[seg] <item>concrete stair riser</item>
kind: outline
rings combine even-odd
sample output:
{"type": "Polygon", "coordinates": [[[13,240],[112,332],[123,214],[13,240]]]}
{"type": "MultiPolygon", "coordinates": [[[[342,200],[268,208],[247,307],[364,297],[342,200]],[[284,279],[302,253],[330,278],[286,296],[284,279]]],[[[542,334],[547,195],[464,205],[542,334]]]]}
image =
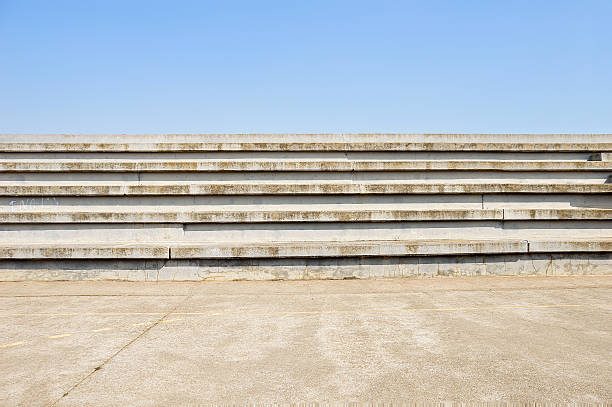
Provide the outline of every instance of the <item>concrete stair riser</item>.
{"type": "Polygon", "coordinates": [[[377,278],[412,278],[494,276],[509,276],[602,275],[609,274],[612,266],[612,256],[608,253],[517,253],[497,255],[371,257],[302,258],[260,259],[202,259],[180,260],[143,259],[82,260],[78,259],[44,260],[0,260],[0,275],[4,281],[41,280],[109,280],[150,281],[279,280],[377,278]]]}
{"type": "Polygon", "coordinates": [[[462,221],[416,221],[394,222],[299,222],[277,223],[204,223],[182,224],[128,223],[70,223],[0,224],[0,241],[6,244],[89,242],[112,243],[118,242],[125,243],[135,242],[143,244],[169,242],[259,242],[263,243],[320,241],[323,235],[328,241],[379,241],[449,239],[469,240],[488,239],[555,239],[564,238],[597,239],[612,238],[608,220],[569,220],[537,221],[466,220],[462,221]]]}
{"type": "Polygon", "coordinates": [[[339,210],[343,209],[348,210],[376,209],[393,210],[412,209],[416,210],[431,209],[449,210],[458,209],[508,209],[512,208],[533,209],[612,209],[612,203],[609,194],[523,194],[406,194],[298,195],[262,195],[258,196],[240,195],[223,195],[111,196],[0,196],[0,205],[5,211],[14,212],[41,210],[49,206],[61,210],[65,208],[76,210],[93,210],[108,211],[124,207],[133,209],[139,207],[144,211],[162,211],[233,210],[237,211],[270,209],[279,210],[315,210],[320,209],[339,210]]]}

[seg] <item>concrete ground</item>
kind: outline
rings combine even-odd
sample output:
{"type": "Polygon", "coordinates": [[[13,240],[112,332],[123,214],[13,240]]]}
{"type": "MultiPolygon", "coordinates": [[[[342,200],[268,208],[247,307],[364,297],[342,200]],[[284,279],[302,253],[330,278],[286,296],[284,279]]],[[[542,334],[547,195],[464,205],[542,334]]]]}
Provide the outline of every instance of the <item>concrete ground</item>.
{"type": "Polygon", "coordinates": [[[612,402],[612,276],[582,276],[578,277],[473,277],[469,278],[342,281],[159,283],[95,282],[42,282],[0,283],[0,406],[102,406],[199,405],[209,403],[358,402],[497,401],[520,402],[612,402]]]}

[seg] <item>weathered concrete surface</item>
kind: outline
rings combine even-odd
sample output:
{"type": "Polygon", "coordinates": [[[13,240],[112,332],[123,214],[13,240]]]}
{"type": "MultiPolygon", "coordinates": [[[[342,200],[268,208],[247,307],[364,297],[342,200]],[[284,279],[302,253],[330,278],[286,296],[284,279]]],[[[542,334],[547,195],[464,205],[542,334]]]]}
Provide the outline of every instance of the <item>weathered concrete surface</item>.
{"type": "Polygon", "coordinates": [[[343,208],[357,210],[361,207],[391,210],[396,209],[518,209],[612,209],[612,195],[608,194],[522,194],[398,194],[376,195],[372,194],[360,195],[270,195],[258,196],[256,201],[249,195],[225,195],[123,196],[120,201],[117,196],[74,196],[52,197],[35,196],[21,197],[0,197],[0,201],[4,211],[25,212],[43,207],[51,206],[59,210],[65,207],[80,208],[84,211],[92,209],[107,211],[120,207],[138,207],[150,211],[157,208],[161,211],[176,208],[183,208],[187,210],[224,208],[230,210],[250,209],[259,206],[272,206],[277,209],[312,209],[317,208],[338,209],[343,208]]]}
{"type": "Polygon", "coordinates": [[[435,160],[388,161],[384,160],[323,160],[311,159],[307,160],[285,159],[230,159],[186,160],[182,159],[168,160],[153,159],[131,160],[118,158],[113,160],[81,159],[0,160],[0,172],[160,172],[217,171],[417,171],[430,170],[434,171],[451,170],[520,171],[608,171],[612,170],[612,164],[608,161],[538,161],[534,160],[518,161],[487,161],[465,160],[461,161],[435,160]]]}
{"type": "Polygon", "coordinates": [[[0,333],[0,404],[14,406],[56,406],[179,405],[310,402],[329,403],[457,402],[606,403],[612,399],[612,363],[609,356],[612,345],[611,316],[612,277],[588,277],[426,279],[418,280],[196,283],[0,283],[0,315],[4,328],[0,333]]]}
{"type": "Polygon", "coordinates": [[[591,219],[612,220],[612,210],[608,209],[583,208],[567,209],[515,209],[510,208],[504,209],[502,215],[503,219],[520,220],[547,220],[584,219],[591,219]]]}
{"type": "MultiPolygon", "coordinates": [[[[503,209],[401,209],[398,204],[395,209],[383,209],[370,207],[363,205],[359,207],[354,206],[346,209],[306,207],[301,209],[293,208],[273,208],[265,209],[260,205],[250,205],[237,210],[221,206],[208,210],[195,206],[168,208],[120,207],[110,208],[93,208],[86,211],[81,208],[71,208],[48,206],[16,211],[9,208],[0,208],[0,223],[133,223],[265,223],[288,222],[369,222],[392,221],[470,220],[482,220],[503,219],[503,209]]],[[[575,209],[563,211],[566,219],[607,219],[612,216],[612,210],[575,209]]],[[[544,219],[547,214],[539,212],[539,217],[544,219]]],[[[554,216],[554,210],[548,216],[554,216]]],[[[557,217],[550,217],[547,219],[557,219],[557,217]]]]}
{"type": "Polygon", "coordinates": [[[139,183],[99,183],[93,182],[55,183],[33,182],[23,183],[5,182],[0,185],[0,196],[113,196],[136,195],[244,195],[295,194],[464,194],[525,193],[534,194],[567,193],[595,194],[612,193],[612,184],[598,183],[577,183],[571,184],[539,182],[533,181],[529,183],[488,183],[484,182],[474,183],[447,182],[441,183],[405,182],[329,182],[260,183],[240,181],[235,182],[163,183],[159,182],[139,183]]]}
{"type": "Polygon", "coordinates": [[[0,223],[166,223],[266,223],[289,222],[375,222],[473,220],[500,220],[504,219],[517,220],[612,220],[612,209],[579,208],[567,209],[405,209],[399,203],[392,209],[375,208],[367,205],[345,205],[341,209],[301,205],[305,208],[270,207],[266,208],[261,205],[245,205],[238,210],[224,206],[207,209],[196,206],[186,206],[170,208],[161,207],[151,208],[144,206],[133,207],[128,206],[111,208],[101,207],[86,208],[80,207],[41,206],[15,210],[14,206],[0,207],[0,223]]]}
{"type": "Polygon", "coordinates": [[[608,240],[575,240],[565,239],[556,241],[550,240],[533,240],[529,241],[529,251],[532,252],[603,252],[612,251],[612,239],[608,240]]]}
{"type": "Polygon", "coordinates": [[[97,243],[61,245],[62,244],[47,243],[49,244],[27,245],[20,245],[12,246],[9,244],[4,244],[0,249],[0,258],[23,259],[101,259],[108,258],[165,259],[169,258],[169,247],[153,243],[146,245],[106,245],[97,243]]]}
{"type": "Polygon", "coordinates": [[[53,243],[61,245],[98,243],[102,245],[123,244],[166,244],[185,243],[193,245],[204,243],[235,242],[273,244],[277,242],[318,242],[324,241],[341,242],[378,241],[477,240],[527,240],[566,239],[599,240],[612,239],[612,231],[607,220],[489,220],[366,222],[288,222],[266,223],[183,223],[166,224],[162,223],[8,223],[0,225],[0,240],[9,246],[53,243]]]}
{"type": "Polygon", "coordinates": [[[612,182],[610,156],[612,135],[606,134],[298,134],[24,135],[0,135],[0,279],[110,279],[151,280],[359,278],[547,274],[609,274],[612,236],[612,182]]]}
{"type": "Polygon", "coordinates": [[[170,258],[177,259],[204,258],[218,258],[222,259],[241,258],[310,257],[341,257],[364,256],[407,256],[430,255],[465,254],[510,253],[528,252],[528,242],[523,240],[471,240],[441,240],[439,241],[366,241],[344,242],[323,241],[317,242],[276,242],[268,244],[233,243],[217,244],[179,244],[170,248],[170,258]]]}
{"type": "Polygon", "coordinates": [[[65,259],[0,260],[0,281],[22,281],[43,280],[47,281],[86,280],[157,281],[249,280],[379,279],[384,278],[410,278],[415,279],[436,277],[519,276],[608,275],[612,275],[612,252],[586,252],[582,253],[570,252],[544,253],[519,253],[488,255],[376,257],[349,257],[269,258],[141,260],[135,259],[65,259]]]}
{"type": "Polygon", "coordinates": [[[612,238],[581,240],[576,239],[490,240],[462,240],[458,239],[399,241],[315,241],[293,242],[279,241],[266,243],[236,242],[165,243],[156,242],[127,245],[123,244],[107,245],[96,242],[76,244],[49,243],[45,244],[4,244],[0,249],[0,259],[105,259],[226,259],[245,258],[249,259],[268,258],[281,258],[391,256],[430,256],[519,253],[592,252],[612,252],[612,238]]]}
{"type": "Polygon", "coordinates": [[[237,142],[229,143],[207,142],[178,143],[174,142],[144,143],[27,143],[0,143],[0,152],[66,152],[70,151],[77,152],[89,151],[94,152],[157,152],[208,151],[520,151],[549,151],[562,152],[585,151],[601,151],[612,150],[612,142],[572,143],[551,143],[463,142],[429,142],[425,143],[413,142],[309,142],[237,142]]]}

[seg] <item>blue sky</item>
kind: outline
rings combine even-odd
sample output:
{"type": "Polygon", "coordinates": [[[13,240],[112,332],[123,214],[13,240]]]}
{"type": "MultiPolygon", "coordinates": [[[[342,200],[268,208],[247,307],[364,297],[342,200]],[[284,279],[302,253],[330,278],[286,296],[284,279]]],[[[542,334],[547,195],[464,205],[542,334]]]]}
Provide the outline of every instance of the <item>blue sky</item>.
{"type": "Polygon", "coordinates": [[[0,0],[0,133],[155,133],[278,132],[538,132],[612,132],[612,1],[541,1],[458,1],[332,1],[228,1],[0,0]]]}

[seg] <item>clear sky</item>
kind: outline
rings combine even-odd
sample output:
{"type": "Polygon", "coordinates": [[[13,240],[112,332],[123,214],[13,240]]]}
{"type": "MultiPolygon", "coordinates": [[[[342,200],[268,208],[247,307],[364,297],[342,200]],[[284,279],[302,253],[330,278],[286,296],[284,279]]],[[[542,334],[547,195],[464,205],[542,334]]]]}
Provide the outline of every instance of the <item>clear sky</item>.
{"type": "Polygon", "coordinates": [[[0,0],[0,133],[145,133],[284,132],[540,132],[612,132],[612,1],[563,0],[347,1],[298,1],[72,0],[0,0]]]}

